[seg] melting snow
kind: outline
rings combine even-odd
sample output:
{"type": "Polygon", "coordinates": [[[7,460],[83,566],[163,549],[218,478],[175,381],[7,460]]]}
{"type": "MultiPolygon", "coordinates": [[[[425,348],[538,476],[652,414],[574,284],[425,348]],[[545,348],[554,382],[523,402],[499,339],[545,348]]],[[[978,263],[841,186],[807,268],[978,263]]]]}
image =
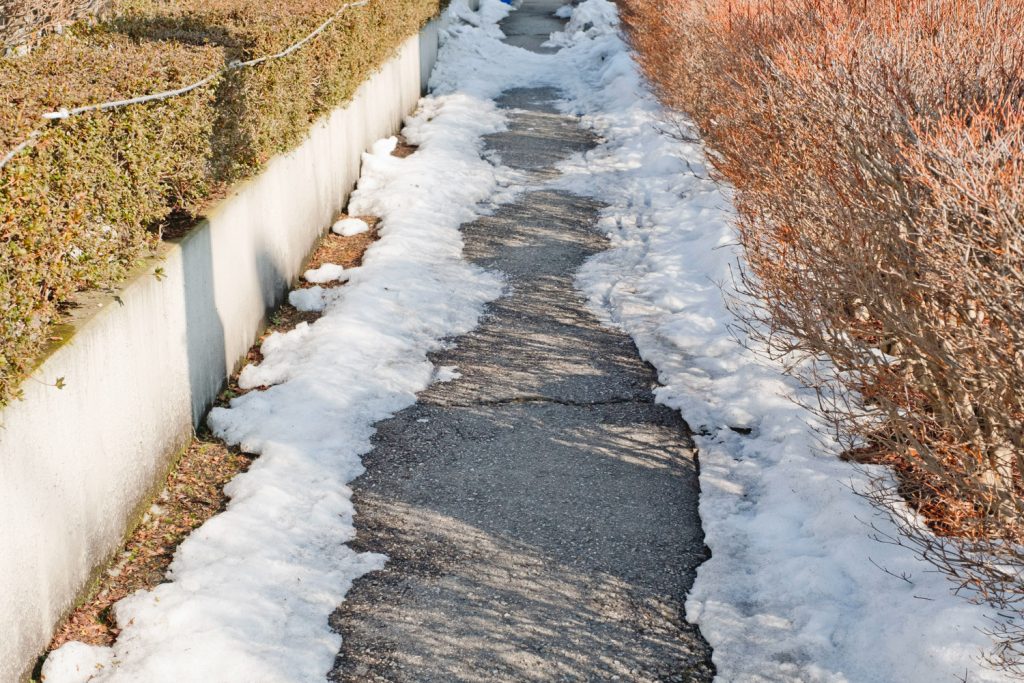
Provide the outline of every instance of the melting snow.
{"type": "Polygon", "coordinates": [[[388,156],[395,140],[381,141],[366,157],[352,212],[382,217],[381,236],[345,288],[293,295],[325,312],[319,320],[265,340],[262,363],[242,372],[243,387],[270,386],[244,395],[209,416],[216,433],[261,458],[228,486],[229,508],[192,534],[177,552],[168,583],[122,600],[114,610],[123,631],[112,649],[69,644],[52,654],[44,670],[48,682],[95,681],[316,681],[330,668],[340,640],[326,620],[357,576],[382,566],[383,556],[356,553],[343,544],[354,535],[347,482],[358,474],[376,422],[411,404],[428,383],[457,376],[454,368],[433,368],[425,353],[474,326],[485,302],[500,295],[500,281],[462,260],[458,225],[474,217],[474,205],[492,196],[512,196],[513,175],[480,159],[480,136],[504,127],[491,99],[512,87],[553,86],[564,92],[563,107],[604,138],[603,145],[566,163],[555,186],[597,196],[607,203],[599,228],[610,236],[612,248],[587,262],[577,281],[601,316],[628,331],[661,377],[656,399],[679,410],[696,432],[701,462],[701,514],[712,556],[700,569],[686,608],[713,648],[721,681],[887,681],[916,682],[1005,680],[977,664],[989,612],[952,595],[950,583],[906,551],[874,542],[865,521],[888,527],[855,492],[867,477],[819,446],[812,416],[791,401],[804,390],[733,340],[721,289],[740,253],[732,242],[730,193],[709,180],[703,149],[664,132],[687,123],[671,116],[651,97],[619,33],[616,9],[608,0],[586,0],[573,10],[567,30],[551,38],[561,52],[543,56],[501,43],[497,23],[510,9],[498,0],[484,0],[478,13],[455,0],[448,11],[439,62],[431,79],[435,94],[425,99],[403,133],[420,151],[406,160],[388,156]]]}

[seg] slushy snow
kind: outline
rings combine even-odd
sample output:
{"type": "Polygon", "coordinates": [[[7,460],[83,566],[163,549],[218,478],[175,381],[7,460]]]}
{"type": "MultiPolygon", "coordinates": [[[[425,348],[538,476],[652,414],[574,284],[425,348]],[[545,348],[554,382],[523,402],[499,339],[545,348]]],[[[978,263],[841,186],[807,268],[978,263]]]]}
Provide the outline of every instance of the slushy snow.
{"type": "Polygon", "coordinates": [[[497,0],[483,0],[479,13],[454,0],[447,12],[433,90],[403,132],[420,150],[404,160],[391,157],[385,140],[367,156],[352,212],[382,217],[381,236],[347,286],[321,293],[324,317],[264,341],[262,363],[245,368],[239,383],[269,390],[248,392],[209,417],[216,434],[261,457],[229,485],[230,507],[191,535],[177,552],[168,583],[118,602],[115,611],[122,633],[113,648],[82,649],[70,643],[52,655],[44,669],[49,683],[81,681],[83,667],[101,663],[95,681],[317,681],[329,670],[340,641],[326,621],[356,576],[383,566],[384,557],[354,552],[343,544],[354,536],[348,482],[361,472],[359,455],[369,450],[373,424],[414,402],[416,392],[457,372],[432,366],[424,354],[474,326],[484,303],[500,294],[501,282],[462,260],[458,225],[474,217],[474,205],[490,197],[513,197],[515,176],[480,160],[480,136],[504,126],[492,99],[511,87],[552,86],[564,94],[560,106],[605,140],[598,148],[567,162],[552,186],[598,197],[607,204],[599,225],[613,246],[586,263],[577,279],[599,316],[631,333],[642,355],[659,373],[658,401],[679,410],[695,432],[700,453],[701,515],[712,557],[700,567],[686,612],[711,644],[720,681],[935,682],[1009,680],[979,665],[990,611],[951,594],[951,583],[905,550],[873,541],[868,522],[895,533],[854,491],[867,485],[869,474],[843,463],[817,441],[814,417],[795,402],[805,390],[734,339],[722,292],[741,253],[734,244],[730,192],[709,180],[703,148],[665,131],[687,127],[652,98],[620,35],[616,8],[607,0],[587,0],[573,9],[567,29],[551,37],[560,52],[542,56],[503,43],[496,22],[510,10],[497,0]]]}

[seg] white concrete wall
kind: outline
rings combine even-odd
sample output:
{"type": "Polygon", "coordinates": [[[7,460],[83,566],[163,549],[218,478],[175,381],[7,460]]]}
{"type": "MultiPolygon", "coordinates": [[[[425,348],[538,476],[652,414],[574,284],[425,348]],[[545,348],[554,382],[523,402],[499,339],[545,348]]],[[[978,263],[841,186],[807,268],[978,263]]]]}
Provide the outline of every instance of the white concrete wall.
{"type": "Polygon", "coordinates": [[[301,148],[271,161],[264,173],[240,187],[180,243],[170,245],[119,293],[121,304],[107,294],[86,297],[72,340],[54,353],[23,386],[25,398],[0,411],[0,682],[14,681],[26,673],[49,640],[54,625],[71,608],[92,575],[121,546],[125,532],[160,484],[172,459],[188,443],[193,425],[204,415],[228,375],[262,329],[267,311],[279,303],[316,241],[344,206],[358,176],[361,154],[375,140],[394,133],[417,102],[438,49],[436,24],[405,43],[397,56],[360,88],[352,102],[315,126],[301,148]],[[52,386],[63,377],[64,389],[52,386]]]}
{"type": "Polygon", "coordinates": [[[436,20],[431,22],[422,29],[419,36],[420,56],[420,68],[421,94],[426,94],[428,81],[436,58],[439,46],[439,21],[436,20]]]}

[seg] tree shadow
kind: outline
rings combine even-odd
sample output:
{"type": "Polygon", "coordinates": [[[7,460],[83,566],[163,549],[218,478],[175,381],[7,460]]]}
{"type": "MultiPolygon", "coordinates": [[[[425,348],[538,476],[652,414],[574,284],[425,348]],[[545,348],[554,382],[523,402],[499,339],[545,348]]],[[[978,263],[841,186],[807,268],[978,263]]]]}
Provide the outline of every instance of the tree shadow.
{"type": "MultiPolygon", "coordinates": [[[[572,284],[577,267],[608,244],[594,229],[602,203],[562,192],[532,191],[463,227],[466,256],[477,264],[507,275],[508,295],[492,304],[478,328],[431,358],[437,365],[455,365],[463,377],[427,388],[417,404],[378,424],[373,450],[363,458],[367,473],[353,482],[358,550],[387,553],[386,568],[358,579],[330,622],[343,636],[331,681],[710,681],[714,676],[709,647],[696,627],[685,622],[685,599],[699,565],[708,557],[698,512],[699,482],[690,431],[677,412],[653,402],[651,388],[657,384],[654,369],[642,361],[629,335],[599,323],[572,284]]],[[[512,118],[509,133],[487,139],[490,147],[540,181],[549,176],[556,162],[594,142],[570,118],[550,113],[551,90],[516,91],[503,101],[542,108],[512,118]]]]}

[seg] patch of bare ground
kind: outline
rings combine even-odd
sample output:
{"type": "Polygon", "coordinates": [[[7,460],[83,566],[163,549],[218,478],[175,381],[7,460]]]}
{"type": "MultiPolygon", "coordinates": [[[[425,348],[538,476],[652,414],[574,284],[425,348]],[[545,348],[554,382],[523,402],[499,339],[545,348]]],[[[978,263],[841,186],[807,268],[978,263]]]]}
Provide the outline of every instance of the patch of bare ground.
{"type": "Polygon", "coordinates": [[[226,503],[222,488],[234,476],[248,468],[251,458],[203,434],[195,438],[169,475],[166,486],[99,582],[94,595],[71,614],[57,631],[48,649],[54,649],[69,641],[75,640],[97,645],[110,645],[118,634],[110,609],[115,602],[140,589],[150,588],[164,581],[164,575],[176,548],[192,530],[223,509],[226,503]]]}
{"type": "Polygon", "coordinates": [[[412,155],[418,148],[418,146],[410,144],[402,135],[397,136],[398,142],[396,148],[391,155],[401,158],[405,158],[412,155]]]}
{"type": "MultiPolygon", "coordinates": [[[[372,216],[351,216],[364,220],[370,227],[369,231],[350,237],[345,237],[329,233],[323,238],[311,257],[309,268],[315,268],[327,263],[333,263],[342,266],[347,269],[360,266],[364,255],[370,245],[378,239],[378,229],[379,219],[372,216]]],[[[351,217],[346,214],[340,214],[338,220],[351,217]]]]}
{"type": "MultiPolygon", "coordinates": [[[[165,487],[111,564],[103,573],[90,597],[69,615],[59,627],[47,650],[51,651],[70,641],[79,641],[95,645],[111,645],[119,633],[111,609],[114,603],[140,589],[150,589],[166,581],[166,572],[180,543],[195,529],[225,508],[228,500],[222,488],[236,475],[246,470],[252,461],[251,457],[215,438],[205,428],[196,437],[169,474],[165,487]]],[[[334,263],[350,269],[359,266],[367,249],[378,237],[378,218],[360,215],[371,226],[370,231],[349,238],[329,233],[323,238],[309,259],[308,268],[316,268],[326,263],[334,263]]],[[[242,365],[261,361],[260,346],[270,333],[290,330],[301,322],[313,322],[319,313],[302,312],[285,303],[272,313],[267,329],[250,349],[242,365]]],[[[217,403],[224,406],[232,398],[246,392],[238,386],[236,371],[217,403]]],[[[322,286],[342,286],[341,282],[322,286]]],[[[310,286],[301,281],[298,286],[310,286]]]]}

